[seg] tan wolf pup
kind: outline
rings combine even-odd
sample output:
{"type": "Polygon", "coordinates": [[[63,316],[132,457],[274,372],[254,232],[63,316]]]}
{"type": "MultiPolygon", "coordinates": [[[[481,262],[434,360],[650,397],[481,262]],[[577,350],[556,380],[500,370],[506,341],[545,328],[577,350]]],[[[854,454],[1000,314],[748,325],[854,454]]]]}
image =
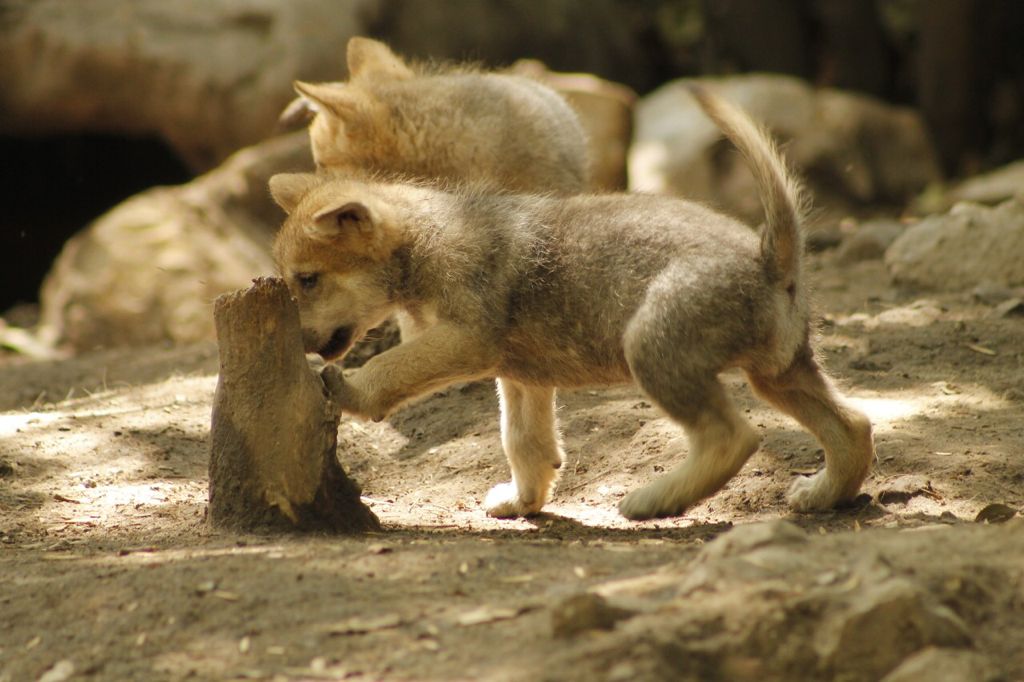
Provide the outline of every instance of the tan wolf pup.
{"type": "Polygon", "coordinates": [[[312,111],[315,115],[310,126],[311,149],[318,168],[334,172],[380,173],[421,179],[484,183],[513,192],[572,194],[582,191],[587,183],[587,144],[579,119],[563,98],[549,87],[526,77],[480,71],[469,67],[410,66],[381,42],[354,36],[347,45],[348,82],[293,84],[300,96],[280,116],[286,126],[305,119],[312,111]]]}
{"type": "Polygon", "coordinates": [[[409,184],[363,182],[298,174],[273,176],[271,193],[289,215],[275,243],[275,259],[298,301],[306,348],[330,359],[342,356],[355,340],[399,307],[433,322],[421,335],[376,357],[346,378],[331,364],[323,372],[324,383],[343,412],[380,420],[408,401],[454,382],[494,376],[501,377],[502,438],[513,481],[493,488],[484,503],[489,515],[504,517],[537,513],[548,499],[562,459],[549,400],[509,400],[515,392],[632,381],[687,431],[691,451],[678,467],[625,497],[618,507],[631,520],[676,515],[721,488],[759,447],[758,435],[731,402],[717,376],[724,368],[741,367],[757,394],[804,425],[824,446],[826,468],[811,477],[794,481],[788,499],[796,510],[824,509],[855,497],[875,455],[868,417],[844,401],[817,364],[811,344],[808,297],[802,269],[801,193],[769,139],[743,112],[704,90],[693,90],[701,105],[750,163],[766,211],[766,225],[759,236],[739,222],[691,202],[656,196],[630,195],[539,197],[442,190],[409,184]]]}

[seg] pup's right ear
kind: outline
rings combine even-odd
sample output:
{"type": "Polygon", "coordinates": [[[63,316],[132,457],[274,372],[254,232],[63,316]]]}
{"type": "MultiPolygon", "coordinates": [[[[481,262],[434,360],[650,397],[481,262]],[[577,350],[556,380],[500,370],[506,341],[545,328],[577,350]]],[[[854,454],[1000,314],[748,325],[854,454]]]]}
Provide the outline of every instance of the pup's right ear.
{"type": "Polygon", "coordinates": [[[374,231],[377,220],[372,210],[366,205],[358,201],[347,201],[342,203],[329,204],[313,215],[311,231],[319,236],[332,237],[347,234],[355,229],[365,237],[371,236],[374,231]]]}
{"type": "Polygon", "coordinates": [[[318,183],[318,179],[314,174],[306,173],[281,173],[271,177],[269,181],[269,189],[274,200],[287,214],[291,214],[304,196],[318,183]]]}

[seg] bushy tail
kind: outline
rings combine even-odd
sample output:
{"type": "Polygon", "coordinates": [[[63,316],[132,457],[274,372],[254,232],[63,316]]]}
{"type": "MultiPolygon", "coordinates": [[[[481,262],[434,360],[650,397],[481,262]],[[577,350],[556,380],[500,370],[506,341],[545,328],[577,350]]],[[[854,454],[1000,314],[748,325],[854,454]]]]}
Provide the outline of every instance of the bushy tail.
{"type": "Polygon", "coordinates": [[[769,269],[769,274],[783,288],[789,288],[798,277],[800,260],[803,247],[801,190],[795,179],[790,176],[785,163],[769,135],[739,108],[696,83],[687,87],[705,112],[746,159],[757,182],[765,212],[766,226],[762,234],[761,252],[769,269]]]}

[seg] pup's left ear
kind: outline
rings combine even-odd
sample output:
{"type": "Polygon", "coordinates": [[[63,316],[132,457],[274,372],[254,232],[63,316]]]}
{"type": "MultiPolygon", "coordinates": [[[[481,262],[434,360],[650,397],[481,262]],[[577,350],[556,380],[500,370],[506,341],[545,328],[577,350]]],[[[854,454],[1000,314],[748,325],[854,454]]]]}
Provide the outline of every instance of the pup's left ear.
{"type": "Polygon", "coordinates": [[[358,116],[362,109],[365,96],[362,97],[345,84],[331,83],[309,83],[301,81],[296,81],[292,84],[295,90],[305,102],[304,107],[315,114],[322,112],[343,120],[348,121],[358,116]]]}
{"type": "Polygon", "coordinates": [[[340,204],[329,205],[314,214],[310,230],[318,236],[327,237],[332,237],[354,232],[358,232],[364,235],[369,235],[373,233],[377,219],[369,207],[359,201],[348,201],[340,204]]]}
{"type": "Polygon", "coordinates": [[[414,76],[413,72],[400,57],[394,54],[386,44],[372,39],[357,36],[350,39],[347,48],[347,62],[350,78],[354,80],[372,77],[384,80],[405,80],[414,76]]]}
{"type": "Polygon", "coordinates": [[[283,109],[278,118],[278,127],[282,130],[291,130],[307,123],[312,120],[316,112],[313,105],[304,97],[300,96],[295,98],[283,109]]]}
{"type": "Polygon", "coordinates": [[[271,177],[269,181],[269,189],[274,200],[284,211],[290,215],[301,200],[319,181],[316,175],[308,173],[281,173],[271,177]]]}

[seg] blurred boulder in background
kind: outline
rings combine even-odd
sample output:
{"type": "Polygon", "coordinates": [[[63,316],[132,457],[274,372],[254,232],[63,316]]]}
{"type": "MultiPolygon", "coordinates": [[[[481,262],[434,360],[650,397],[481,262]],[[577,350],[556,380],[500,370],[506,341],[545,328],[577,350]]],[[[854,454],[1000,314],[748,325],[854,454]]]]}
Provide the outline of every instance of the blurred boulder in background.
{"type": "Polygon", "coordinates": [[[966,180],[955,186],[949,193],[950,200],[954,202],[970,202],[986,204],[997,204],[1016,196],[1024,196],[1024,159],[981,175],[966,180]]]}
{"type": "MultiPolygon", "coordinates": [[[[799,79],[784,76],[757,74],[702,80],[766,125],[782,141],[785,155],[811,186],[816,207],[843,214],[876,204],[899,205],[941,177],[936,157],[920,117],[910,109],[891,106],[870,97],[831,89],[815,89],[799,79]]],[[[701,111],[685,88],[686,80],[669,83],[637,102],[634,139],[629,158],[630,188],[637,191],[664,193],[708,202],[755,224],[761,220],[761,207],[753,180],[744,163],[701,111]]]]}
{"type": "Polygon", "coordinates": [[[871,220],[856,226],[856,230],[843,238],[836,251],[836,258],[839,263],[845,265],[868,260],[875,260],[883,258],[887,249],[905,230],[904,225],[898,221],[890,219],[871,220]]]}
{"type": "Polygon", "coordinates": [[[954,183],[933,185],[915,199],[911,207],[916,214],[929,214],[946,212],[956,204],[964,202],[988,205],[996,205],[1015,197],[1024,196],[1024,159],[954,183]]]}
{"type": "Polygon", "coordinates": [[[326,78],[344,68],[344,46],[349,37],[363,32],[367,18],[375,12],[377,0],[186,0],[172,3],[159,0],[91,0],[87,2],[39,0],[5,3],[0,14],[0,128],[7,134],[36,135],[61,131],[103,131],[138,135],[157,133],[196,171],[208,170],[239,148],[266,138],[273,130],[280,110],[292,97],[291,82],[299,74],[308,79],[326,78]]]}
{"type": "Polygon", "coordinates": [[[229,158],[222,166],[184,185],[151,189],[133,197],[98,218],[66,243],[44,282],[41,292],[41,335],[44,341],[79,351],[102,347],[137,345],[167,341],[186,342],[213,337],[212,301],[220,293],[247,286],[253,277],[274,272],[269,247],[282,216],[266,190],[269,177],[280,171],[313,169],[307,133],[299,132],[246,148],[229,158]]]}
{"type": "Polygon", "coordinates": [[[932,290],[968,290],[983,282],[1003,287],[1024,286],[1024,203],[1021,198],[1007,201],[995,207],[967,203],[959,204],[947,213],[930,216],[905,230],[886,251],[885,262],[896,283],[903,285],[932,290]]]}

